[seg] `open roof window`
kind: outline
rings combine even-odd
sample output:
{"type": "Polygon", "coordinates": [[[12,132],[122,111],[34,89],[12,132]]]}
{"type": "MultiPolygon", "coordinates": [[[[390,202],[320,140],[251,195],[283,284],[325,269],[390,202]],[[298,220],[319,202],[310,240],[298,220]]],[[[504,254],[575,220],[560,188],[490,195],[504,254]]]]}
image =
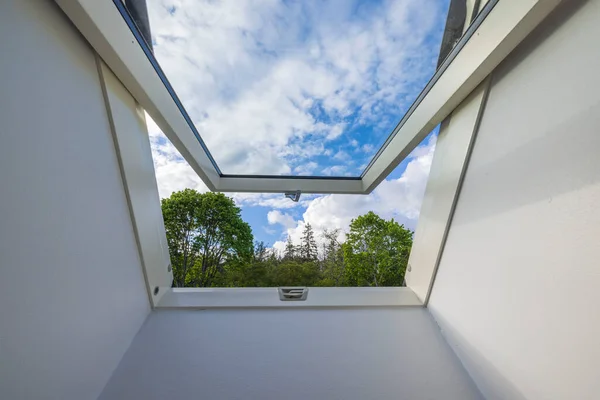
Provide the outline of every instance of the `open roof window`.
{"type": "Polygon", "coordinates": [[[360,177],[371,160],[435,73],[447,16],[449,0],[442,0],[424,3],[417,0],[324,2],[320,1],[298,2],[273,1],[237,2],[147,0],[155,56],[222,175],[272,175],[360,177]]]}
{"type": "MultiPolygon", "coordinates": [[[[225,192],[285,193],[289,192],[367,194],[388,176],[470,90],[479,83],[487,71],[502,53],[497,41],[482,40],[476,34],[498,2],[488,1],[476,18],[467,15],[465,1],[443,0],[423,4],[415,0],[327,2],[259,2],[250,6],[242,2],[231,6],[218,2],[174,2],[163,0],[148,0],[152,40],[146,40],[122,1],[114,0],[115,9],[85,1],[85,10],[98,30],[89,30],[105,46],[104,58],[210,190],[225,192]]],[[[496,31],[492,21],[486,28],[491,33],[485,37],[506,40],[506,32],[496,31]]]]}
{"type": "Polygon", "coordinates": [[[156,25],[156,55],[144,39],[122,0],[110,2],[57,0],[115,75],[153,119],[211,191],[232,192],[281,193],[286,192],[368,194],[406,158],[414,148],[470,94],[555,4],[537,0],[521,2],[482,1],[479,13],[469,13],[466,0],[430,2],[426,5],[408,0],[369,2],[341,2],[334,8],[330,2],[309,3],[271,2],[269,7],[256,3],[251,9],[238,2],[230,9],[220,9],[217,2],[208,2],[196,12],[196,2],[150,3],[150,18],[156,25]],[[444,53],[437,57],[440,45],[444,53]]]}
{"type": "MultiPolygon", "coordinates": [[[[288,201],[280,193],[300,193],[302,198],[322,194],[376,194],[387,187],[386,179],[436,127],[450,115],[557,5],[561,0],[487,1],[451,0],[434,4],[437,10],[449,10],[445,24],[443,12],[432,14],[426,30],[411,43],[412,30],[401,26],[421,13],[409,0],[339,4],[345,8],[333,13],[326,2],[319,3],[322,14],[330,17],[330,25],[318,23],[323,19],[310,5],[292,6],[284,1],[270,14],[257,4],[256,8],[247,9],[251,19],[240,20],[236,9],[214,12],[215,2],[206,4],[206,20],[199,21],[181,0],[175,5],[150,4],[166,13],[165,21],[183,12],[183,23],[169,27],[175,33],[166,39],[176,42],[199,34],[186,28],[199,24],[199,29],[219,25],[222,33],[205,38],[214,48],[212,53],[227,61],[223,71],[213,68],[199,75],[209,81],[219,74],[231,80],[212,94],[226,111],[240,111],[239,100],[251,95],[258,100],[245,103],[247,122],[233,126],[243,131],[253,130],[258,122],[253,113],[272,111],[257,101],[272,93],[291,110],[304,115],[311,125],[295,124],[283,135],[272,134],[280,113],[274,113],[253,140],[264,145],[254,148],[253,141],[234,140],[220,155],[219,165],[211,152],[216,153],[220,137],[233,130],[205,126],[208,120],[219,116],[224,128],[235,113],[216,113],[209,102],[192,101],[195,85],[185,85],[184,77],[195,83],[199,77],[178,65],[169,73],[168,62],[197,62],[192,41],[159,60],[142,34],[124,4],[136,1],[55,0],[93,48],[101,76],[129,93],[136,113],[146,111],[209,191],[244,193],[248,196],[279,192],[279,200],[288,201]],[[406,39],[400,45],[421,50],[409,56],[384,51],[381,42],[396,46],[399,39],[406,39]],[[344,145],[369,149],[370,143],[375,153],[364,170],[360,152],[350,153],[344,145]],[[364,57],[369,61],[363,65],[356,49],[370,52],[370,39],[376,40],[377,56],[364,57]],[[351,46],[340,46],[334,58],[328,46],[345,34],[351,46]],[[247,51],[232,51],[227,40],[221,44],[217,39],[227,38],[231,29],[236,31],[236,48],[247,51]],[[394,64],[401,70],[411,66],[412,75],[400,86],[394,64]],[[394,21],[380,11],[398,4],[407,14],[395,14],[394,21]],[[285,166],[281,169],[256,169],[254,162],[285,166]],[[240,170],[220,170],[227,162],[249,166],[240,170]],[[299,22],[290,19],[283,10],[298,11],[293,7],[300,7],[299,22]],[[388,93],[380,82],[389,82],[396,92],[388,93]],[[397,108],[396,121],[383,105],[397,108]],[[311,159],[321,154],[312,150],[313,145],[329,159],[311,159]],[[373,78],[366,84],[354,70],[373,78]],[[238,88],[238,84],[256,88],[256,93],[238,88]],[[442,48],[441,54],[437,57],[434,39],[442,48]],[[324,165],[331,158],[345,163],[324,165]],[[325,79],[316,82],[316,77],[330,77],[335,85],[325,79]],[[182,79],[175,89],[170,80],[182,79]],[[429,71],[425,67],[427,58],[431,62],[429,71]],[[342,136],[348,140],[336,142],[342,136]]],[[[142,185],[126,184],[133,213],[141,215],[136,221],[150,221],[146,229],[137,228],[142,255],[149,261],[145,266],[147,283],[153,304],[161,304],[169,293],[173,268],[164,257],[167,252],[159,213],[146,206],[157,183],[146,176],[142,185]]],[[[127,144],[127,151],[121,151],[125,175],[138,177],[141,164],[148,168],[145,139],[139,142],[128,125],[122,122],[114,131],[118,141],[127,144]]],[[[206,306],[195,302],[178,298],[168,300],[171,306],[206,306]]],[[[424,276],[425,287],[429,287],[434,270],[424,276]]],[[[342,304],[321,299],[314,304],[342,304]]],[[[370,196],[348,196],[343,199],[366,199],[370,196]]],[[[279,108],[280,103],[267,103],[279,108]]],[[[406,202],[394,201],[403,207],[406,202]]]]}
{"type": "Polygon", "coordinates": [[[175,287],[267,287],[271,286],[354,287],[403,286],[409,255],[435,147],[438,127],[368,196],[341,194],[327,195],[305,194],[297,202],[278,193],[230,193],[226,196],[209,192],[186,162],[153,121],[147,118],[152,152],[166,231],[175,287]]]}

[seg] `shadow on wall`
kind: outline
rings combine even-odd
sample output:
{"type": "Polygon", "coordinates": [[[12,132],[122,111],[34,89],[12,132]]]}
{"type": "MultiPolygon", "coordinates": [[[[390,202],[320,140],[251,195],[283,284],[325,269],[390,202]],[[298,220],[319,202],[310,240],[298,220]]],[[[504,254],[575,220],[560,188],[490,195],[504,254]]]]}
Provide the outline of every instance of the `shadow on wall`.
{"type": "Polygon", "coordinates": [[[528,400],[522,392],[510,381],[503,375],[499,371],[495,366],[450,325],[450,323],[432,309],[430,309],[431,314],[439,326],[443,336],[460,360],[475,384],[486,399],[494,399],[528,400]]]}

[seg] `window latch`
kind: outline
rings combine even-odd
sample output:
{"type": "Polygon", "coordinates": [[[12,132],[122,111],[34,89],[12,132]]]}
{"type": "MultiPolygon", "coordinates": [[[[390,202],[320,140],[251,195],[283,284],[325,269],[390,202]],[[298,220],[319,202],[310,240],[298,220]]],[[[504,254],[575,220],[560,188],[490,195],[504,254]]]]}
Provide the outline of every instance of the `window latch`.
{"type": "Polygon", "coordinates": [[[298,202],[300,198],[301,194],[301,191],[299,190],[295,191],[286,192],[284,193],[285,197],[290,199],[295,202],[298,202]]]}
{"type": "Polygon", "coordinates": [[[308,293],[308,288],[304,287],[278,287],[279,296],[281,301],[305,301],[307,297],[308,293]]]}

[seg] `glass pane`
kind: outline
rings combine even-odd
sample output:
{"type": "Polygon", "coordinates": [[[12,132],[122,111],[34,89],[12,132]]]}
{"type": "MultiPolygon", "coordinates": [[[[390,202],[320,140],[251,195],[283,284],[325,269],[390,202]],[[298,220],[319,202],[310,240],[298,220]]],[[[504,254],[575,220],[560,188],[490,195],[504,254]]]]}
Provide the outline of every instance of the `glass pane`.
{"type": "Polygon", "coordinates": [[[449,0],[331,1],[283,1],[147,0],[155,55],[221,170],[224,174],[238,174],[358,176],[388,136],[434,73],[444,29],[449,0]]]}

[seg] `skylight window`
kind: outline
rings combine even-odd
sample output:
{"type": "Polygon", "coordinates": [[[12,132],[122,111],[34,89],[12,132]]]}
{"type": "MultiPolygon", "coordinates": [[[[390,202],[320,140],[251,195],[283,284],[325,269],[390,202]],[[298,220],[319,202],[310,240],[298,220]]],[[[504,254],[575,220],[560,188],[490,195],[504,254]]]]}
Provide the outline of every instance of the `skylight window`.
{"type": "Polygon", "coordinates": [[[77,26],[140,105],[148,113],[211,191],[229,192],[327,194],[370,194],[471,91],[475,89],[521,38],[521,30],[511,36],[524,12],[535,5],[486,1],[478,13],[469,13],[464,2],[453,2],[444,24],[447,1],[419,3],[414,0],[371,2],[340,2],[336,8],[329,2],[258,2],[250,7],[238,2],[229,9],[220,2],[209,2],[198,9],[197,3],[150,3],[150,21],[158,21],[153,41],[147,29],[146,12],[132,16],[122,1],[105,2],[57,0],[76,19],[77,26]]]}
{"type": "Polygon", "coordinates": [[[217,194],[209,192],[185,161],[149,117],[148,123],[159,194],[162,199],[162,210],[174,280],[173,286],[178,288],[235,287],[374,287],[403,285],[415,229],[439,130],[438,126],[388,177],[374,192],[367,196],[355,195],[305,195],[297,202],[278,194],[239,193],[217,194]]]}
{"type": "MultiPolygon", "coordinates": [[[[155,40],[149,40],[144,10],[132,5],[130,13],[123,1],[55,0],[97,53],[97,63],[102,76],[114,77],[132,97],[136,112],[145,111],[164,135],[153,135],[153,143],[178,150],[177,161],[185,160],[209,192],[237,193],[249,199],[264,193],[267,200],[293,202],[283,195],[293,193],[305,199],[324,194],[339,197],[345,207],[350,199],[376,200],[377,205],[390,187],[394,206],[411,204],[397,198],[409,181],[406,176],[423,169],[411,167],[420,153],[429,134],[475,92],[485,104],[485,88],[494,69],[559,3],[537,0],[522,2],[502,2],[495,0],[469,3],[462,1],[417,4],[415,0],[357,3],[340,2],[335,10],[330,2],[292,4],[274,0],[267,6],[258,2],[250,7],[238,2],[224,9],[219,1],[204,4],[199,18],[193,4],[150,3],[150,21],[159,19],[155,40]],[[162,23],[169,33],[162,38],[175,45],[160,56],[162,23]],[[281,124],[300,115],[306,123],[281,124]],[[326,49],[333,43],[340,46],[337,52],[326,49]],[[401,185],[391,188],[390,179],[401,185]],[[443,10],[451,6],[446,19],[443,10]],[[278,100],[261,104],[264,99],[278,100]],[[210,64],[220,59],[220,66],[210,64]]],[[[182,296],[169,288],[175,266],[165,265],[166,239],[161,237],[162,225],[144,197],[156,182],[150,179],[142,185],[126,185],[136,196],[130,207],[155,229],[138,229],[138,233],[158,232],[143,238],[142,250],[152,262],[145,266],[148,286],[154,306],[230,306],[238,301],[221,303],[220,296],[203,296],[213,291],[191,291],[182,296]]],[[[142,164],[149,170],[145,151],[124,126],[114,130],[119,140],[131,145],[121,156],[126,175],[137,175],[142,164]]],[[[282,224],[288,230],[301,224],[280,213],[266,216],[270,225],[282,224]]],[[[354,294],[343,301],[318,298],[313,305],[354,305],[354,294]]],[[[376,299],[359,304],[390,304],[376,299]]],[[[381,284],[379,277],[376,282],[362,281],[356,285],[381,284]]],[[[258,299],[252,306],[273,305],[258,299]]],[[[163,160],[174,155],[170,150],[160,155],[163,160]]],[[[360,245],[347,254],[361,255],[360,245]]],[[[245,246],[243,254],[257,253],[245,246]]],[[[481,113],[472,115],[476,124],[481,113]]]]}
{"type": "Polygon", "coordinates": [[[360,177],[366,167],[435,72],[448,9],[448,0],[424,2],[418,0],[325,2],[321,1],[294,2],[278,1],[238,2],[147,0],[155,56],[220,171],[223,175],[264,175],[360,177]]]}

